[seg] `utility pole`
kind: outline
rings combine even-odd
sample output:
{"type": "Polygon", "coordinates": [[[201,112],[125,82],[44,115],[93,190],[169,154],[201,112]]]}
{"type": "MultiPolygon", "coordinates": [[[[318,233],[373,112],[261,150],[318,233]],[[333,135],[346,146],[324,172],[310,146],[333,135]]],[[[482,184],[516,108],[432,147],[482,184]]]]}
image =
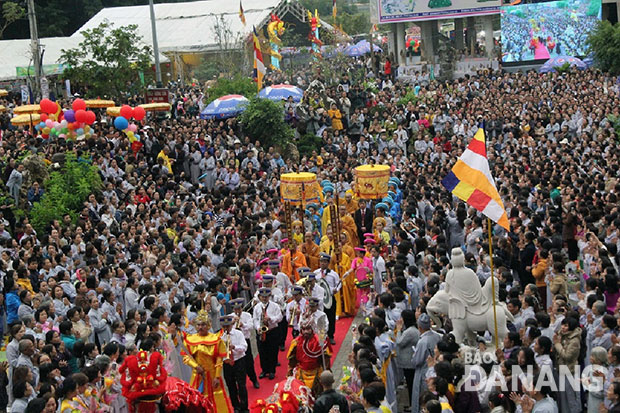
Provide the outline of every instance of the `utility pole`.
{"type": "Polygon", "coordinates": [[[28,15],[31,43],[31,52],[33,56],[33,62],[35,74],[35,83],[33,86],[33,93],[36,100],[38,98],[41,85],[40,85],[42,73],[41,72],[41,62],[40,47],[36,17],[34,2],[34,0],[27,0],[28,15]]]}
{"type": "Polygon", "coordinates": [[[152,30],[152,34],[153,48],[156,70],[156,77],[157,87],[162,87],[162,78],[159,57],[159,53],[157,36],[156,21],[153,0],[149,0],[150,15],[152,30]]]}

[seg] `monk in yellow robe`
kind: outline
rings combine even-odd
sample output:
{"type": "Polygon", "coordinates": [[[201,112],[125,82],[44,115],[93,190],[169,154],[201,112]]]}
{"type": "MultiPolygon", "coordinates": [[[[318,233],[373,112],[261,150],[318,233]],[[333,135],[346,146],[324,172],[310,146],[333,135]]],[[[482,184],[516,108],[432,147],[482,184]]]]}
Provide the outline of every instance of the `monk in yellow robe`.
{"type": "Polygon", "coordinates": [[[325,233],[321,239],[320,246],[320,253],[325,253],[331,256],[333,253],[334,247],[332,227],[329,223],[326,227],[325,233]]]}
{"type": "Polygon", "coordinates": [[[211,400],[217,412],[233,412],[233,407],[227,392],[222,373],[223,369],[223,359],[227,356],[226,345],[221,338],[221,331],[217,333],[210,333],[211,323],[208,313],[201,310],[195,320],[198,333],[184,336],[185,347],[190,354],[183,352],[183,361],[192,368],[192,374],[190,380],[190,385],[202,392],[203,395],[211,400]]]}
{"type": "Polygon", "coordinates": [[[306,232],[305,237],[305,242],[300,245],[299,250],[305,257],[308,267],[313,271],[319,268],[319,261],[320,247],[313,241],[313,237],[312,232],[306,232]]]}
{"type": "Polygon", "coordinates": [[[304,239],[303,223],[299,220],[296,220],[292,222],[293,229],[292,234],[293,239],[295,240],[298,245],[300,245],[303,243],[304,239]]]}
{"type": "MultiPolygon", "coordinates": [[[[348,271],[351,267],[351,263],[355,256],[355,252],[349,241],[350,237],[345,230],[341,235],[341,246],[343,254],[343,258],[341,259],[340,272],[339,274],[342,280],[342,287],[339,292],[342,296],[341,311],[343,316],[355,316],[357,312],[357,290],[355,284],[356,278],[352,271],[348,271]]],[[[339,314],[337,305],[337,315],[339,314]]]]}
{"type": "MultiPolygon", "coordinates": [[[[358,240],[357,227],[353,218],[351,214],[348,213],[345,205],[339,205],[339,213],[341,229],[342,230],[347,232],[349,236],[349,240],[352,242],[358,242],[352,240],[358,240]]],[[[351,248],[353,248],[358,245],[352,245],[351,248]]]]}
{"type": "Polygon", "coordinates": [[[297,242],[293,239],[291,242],[290,249],[283,249],[281,258],[282,266],[282,271],[288,276],[292,283],[298,282],[299,278],[298,269],[304,267],[308,267],[305,256],[302,252],[298,250],[297,246],[297,242]]]}
{"type": "Polygon", "coordinates": [[[345,192],[345,196],[342,205],[344,205],[347,212],[349,214],[352,216],[359,207],[359,205],[357,201],[353,198],[353,190],[349,190],[345,192]]]}

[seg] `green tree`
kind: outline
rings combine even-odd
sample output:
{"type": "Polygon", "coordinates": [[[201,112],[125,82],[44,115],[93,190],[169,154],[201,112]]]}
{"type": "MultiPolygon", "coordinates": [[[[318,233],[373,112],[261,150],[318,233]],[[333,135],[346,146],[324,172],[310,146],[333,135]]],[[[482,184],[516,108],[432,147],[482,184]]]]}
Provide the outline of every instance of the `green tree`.
{"type": "Polygon", "coordinates": [[[280,104],[267,99],[263,99],[255,97],[250,100],[250,103],[240,117],[241,124],[246,135],[250,136],[252,141],[259,140],[263,146],[272,146],[282,148],[287,144],[292,141],[294,135],[294,131],[284,120],[284,113],[283,108],[280,104]]]}
{"type": "Polygon", "coordinates": [[[151,58],[152,54],[150,46],[143,43],[142,39],[137,33],[137,25],[131,25],[115,28],[112,23],[105,22],[95,28],[83,31],[84,40],[75,48],[67,50],[63,49],[59,62],[68,66],[63,74],[75,84],[88,86],[86,93],[87,97],[104,96],[117,96],[124,92],[136,93],[143,89],[138,73],[151,74],[151,58]]]}
{"type": "Polygon", "coordinates": [[[31,222],[38,233],[43,234],[52,221],[62,219],[63,215],[69,213],[74,219],[83,207],[83,203],[91,193],[100,190],[102,183],[96,166],[77,160],[75,154],[67,151],[64,165],[59,169],[51,172],[48,179],[44,182],[44,194],[40,202],[35,202],[29,213],[31,222]]]}
{"type": "Polygon", "coordinates": [[[207,104],[220,97],[231,94],[238,94],[249,98],[255,96],[257,92],[257,88],[256,84],[252,79],[238,75],[231,79],[227,78],[219,78],[214,86],[207,90],[207,104]]]}
{"type": "Polygon", "coordinates": [[[336,22],[338,26],[342,27],[345,32],[350,35],[354,35],[358,34],[367,33],[371,25],[370,21],[370,17],[368,12],[353,13],[343,12],[342,13],[338,12],[336,22]]]}
{"type": "Polygon", "coordinates": [[[608,21],[600,21],[594,31],[591,31],[586,41],[589,51],[593,54],[595,63],[604,71],[608,71],[614,75],[620,74],[620,59],[617,57],[620,56],[620,22],[613,25],[608,21]]]}
{"type": "Polygon", "coordinates": [[[2,4],[2,17],[0,25],[0,38],[2,38],[5,30],[12,24],[17,21],[22,19],[26,16],[25,9],[17,3],[8,1],[2,4]]]}

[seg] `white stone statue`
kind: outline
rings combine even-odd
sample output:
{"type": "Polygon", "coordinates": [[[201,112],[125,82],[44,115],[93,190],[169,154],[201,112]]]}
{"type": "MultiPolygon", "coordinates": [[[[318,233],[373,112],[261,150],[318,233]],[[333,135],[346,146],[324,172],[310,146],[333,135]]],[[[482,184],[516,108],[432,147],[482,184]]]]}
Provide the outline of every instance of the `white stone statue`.
{"type": "MultiPolygon", "coordinates": [[[[427,304],[426,309],[432,320],[437,326],[441,326],[440,316],[447,316],[452,321],[453,333],[458,344],[465,344],[476,345],[476,332],[487,331],[494,335],[494,323],[492,282],[490,276],[482,288],[476,274],[471,269],[464,267],[464,254],[460,248],[453,248],[451,262],[453,268],[447,273],[445,289],[437,292],[427,304]]],[[[498,342],[502,343],[504,338],[507,334],[506,320],[513,321],[513,317],[507,309],[504,303],[498,302],[499,281],[495,278],[496,310],[497,316],[498,342]]]]}

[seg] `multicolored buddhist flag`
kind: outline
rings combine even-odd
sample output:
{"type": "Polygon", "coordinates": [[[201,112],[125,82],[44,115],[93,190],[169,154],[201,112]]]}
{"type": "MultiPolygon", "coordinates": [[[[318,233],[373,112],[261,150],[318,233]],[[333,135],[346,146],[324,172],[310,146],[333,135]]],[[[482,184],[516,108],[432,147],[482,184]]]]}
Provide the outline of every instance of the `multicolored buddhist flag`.
{"type": "Polygon", "coordinates": [[[240,0],[239,11],[239,17],[244,26],[246,25],[246,19],[245,17],[243,8],[241,0],[240,0]]]}
{"type": "Polygon", "coordinates": [[[261,51],[259,38],[255,27],[253,27],[253,36],[254,58],[254,64],[253,77],[257,84],[259,92],[262,88],[263,78],[266,72],[261,51]]]}
{"type": "Polygon", "coordinates": [[[450,173],[441,181],[443,186],[460,199],[464,201],[507,230],[509,230],[509,223],[506,211],[491,175],[486,152],[486,146],[484,130],[480,127],[464,152],[453,167],[450,173]]]}
{"type": "Polygon", "coordinates": [[[377,24],[373,24],[371,28],[370,32],[373,33],[378,31],[378,26],[377,24]]]}
{"type": "Polygon", "coordinates": [[[333,18],[335,21],[337,14],[337,7],[336,0],[333,0],[332,13],[333,18]]]}

